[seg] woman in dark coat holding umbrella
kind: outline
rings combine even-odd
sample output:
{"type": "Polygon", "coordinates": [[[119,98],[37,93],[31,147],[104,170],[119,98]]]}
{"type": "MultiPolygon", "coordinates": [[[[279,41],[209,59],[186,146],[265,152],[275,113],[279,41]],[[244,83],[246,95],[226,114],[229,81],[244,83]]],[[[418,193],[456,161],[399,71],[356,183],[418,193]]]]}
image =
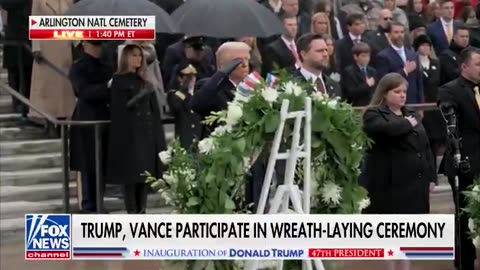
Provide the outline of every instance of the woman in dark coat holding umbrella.
{"type": "Polygon", "coordinates": [[[147,199],[148,187],[144,173],[148,172],[155,177],[161,176],[162,168],[157,154],[166,149],[165,140],[161,120],[159,107],[153,86],[145,80],[145,61],[142,49],[138,45],[130,44],[123,49],[117,74],[113,78],[111,89],[111,119],[109,147],[109,156],[107,174],[107,181],[112,184],[119,184],[124,186],[124,197],[127,213],[145,213],[147,199]]]}
{"type": "MultiPolygon", "coordinates": [[[[430,212],[429,203],[429,189],[433,188],[434,176],[433,162],[427,135],[422,124],[415,119],[415,111],[405,107],[407,88],[408,82],[398,73],[389,73],[380,80],[371,102],[371,107],[367,109],[363,117],[365,133],[374,141],[373,147],[367,152],[362,180],[369,193],[371,203],[365,212],[372,214],[424,214],[430,212]]],[[[389,269],[409,269],[408,260],[398,266],[390,265],[389,269]]]]}

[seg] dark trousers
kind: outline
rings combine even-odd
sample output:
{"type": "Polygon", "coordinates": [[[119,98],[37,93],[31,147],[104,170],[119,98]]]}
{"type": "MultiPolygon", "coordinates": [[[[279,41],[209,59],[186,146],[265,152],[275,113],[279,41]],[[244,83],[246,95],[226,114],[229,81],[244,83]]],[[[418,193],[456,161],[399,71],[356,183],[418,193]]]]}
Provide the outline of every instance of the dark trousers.
{"type": "MultiPolygon", "coordinates": [[[[257,159],[253,164],[250,170],[250,174],[246,176],[245,192],[247,208],[252,211],[256,213],[259,201],[262,191],[265,176],[268,165],[268,162],[270,154],[269,152],[263,152],[257,159]]],[[[275,176],[277,181],[276,185],[278,186],[284,184],[286,161],[284,160],[277,160],[275,165],[275,169],[274,178],[275,176]]],[[[265,211],[269,211],[268,210],[269,205],[267,200],[265,211]]],[[[275,194],[269,194],[273,196],[275,194]]]]}
{"type": "Polygon", "coordinates": [[[437,153],[441,147],[442,147],[446,144],[443,141],[434,139],[429,139],[430,145],[431,150],[433,159],[433,163],[435,171],[435,183],[438,184],[438,166],[439,166],[437,162],[437,153]]]}
{"type": "MultiPolygon", "coordinates": [[[[30,98],[30,93],[32,70],[32,66],[27,66],[8,68],[8,82],[9,86],[23,95],[28,99],[30,98]]],[[[25,118],[28,114],[29,109],[28,106],[23,105],[20,101],[13,97],[13,106],[15,111],[22,114],[25,118]]]]}
{"type": "Polygon", "coordinates": [[[146,212],[147,199],[148,189],[149,186],[145,183],[137,183],[135,184],[124,185],[123,190],[125,207],[128,214],[145,214],[146,212]]]}
{"type": "MultiPolygon", "coordinates": [[[[469,235],[468,220],[469,219],[468,215],[462,214],[460,216],[460,239],[456,238],[455,262],[454,263],[458,270],[474,270],[474,265],[476,254],[476,250],[469,235]],[[459,268],[459,258],[463,267],[459,268]]],[[[459,203],[459,207],[456,207],[456,209],[461,209],[466,208],[467,204],[465,196],[462,192],[466,190],[466,185],[463,183],[471,183],[471,179],[460,177],[460,184],[459,203]]],[[[455,184],[455,178],[449,177],[448,179],[453,191],[453,195],[455,206],[457,206],[457,196],[455,184]]],[[[458,211],[455,216],[458,217],[458,211]]]]}
{"type": "MultiPolygon", "coordinates": [[[[82,210],[85,211],[93,212],[97,211],[96,190],[96,174],[94,173],[85,172],[81,172],[82,189],[81,190],[82,194],[82,198],[81,202],[82,210]]],[[[102,185],[102,189],[101,191],[103,197],[104,188],[102,185]]]]}

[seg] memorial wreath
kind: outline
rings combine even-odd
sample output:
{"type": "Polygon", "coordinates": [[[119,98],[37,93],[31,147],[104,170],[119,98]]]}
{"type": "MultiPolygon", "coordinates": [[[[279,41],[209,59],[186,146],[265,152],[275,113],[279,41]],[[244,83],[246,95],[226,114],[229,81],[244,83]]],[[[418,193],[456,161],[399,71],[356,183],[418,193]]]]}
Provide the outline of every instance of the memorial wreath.
{"type": "Polygon", "coordinates": [[[473,185],[471,186],[469,191],[464,192],[467,199],[467,207],[463,208],[464,214],[466,214],[469,216],[468,227],[470,231],[471,237],[476,248],[480,250],[480,179],[477,179],[473,185]]]}
{"type": "MultiPolygon", "coordinates": [[[[237,88],[235,99],[229,105],[227,110],[215,113],[205,120],[205,124],[217,126],[209,137],[200,141],[189,150],[183,149],[177,140],[165,151],[159,154],[161,161],[169,167],[159,180],[147,174],[148,181],[161,195],[167,204],[172,205],[177,213],[190,214],[219,214],[248,213],[245,203],[245,177],[254,161],[262,151],[268,151],[280,122],[280,109],[283,99],[289,99],[289,111],[304,110],[306,96],[312,98],[311,148],[312,184],[311,214],[346,214],[359,213],[370,204],[367,191],[358,184],[361,163],[365,150],[370,146],[370,141],[362,130],[361,117],[349,104],[342,102],[337,98],[315,92],[309,94],[308,89],[313,89],[311,84],[297,80],[289,74],[284,73],[276,77],[269,75],[266,80],[253,73],[237,88]]],[[[234,261],[214,261],[198,269],[238,269],[234,261]]],[[[282,144],[290,145],[294,119],[286,121],[282,144]]],[[[297,178],[301,180],[302,166],[297,166],[297,178]]],[[[194,269],[192,265],[186,269],[194,269]]]]}

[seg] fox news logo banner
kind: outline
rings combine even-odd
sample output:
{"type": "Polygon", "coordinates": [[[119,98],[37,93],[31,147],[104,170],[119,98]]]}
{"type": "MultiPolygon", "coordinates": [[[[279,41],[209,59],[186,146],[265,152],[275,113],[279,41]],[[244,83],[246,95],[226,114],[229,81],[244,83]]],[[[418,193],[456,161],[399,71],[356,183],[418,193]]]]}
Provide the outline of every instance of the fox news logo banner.
{"type": "Polygon", "coordinates": [[[454,256],[454,215],[283,215],[278,215],[72,215],[72,259],[135,259],[182,260],[290,260],[294,259],[353,260],[452,260],[454,256]]]}
{"type": "Polygon", "coordinates": [[[30,40],[124,40],[155,40],[155,16],[29,16],[29,30],[30,40]]]}
{"type": "Polygon", "coordinates": [[[25,260],[67,260],[71,259],[71,219],[70,215],[51,215],[27,214],[25,217],[25,260]]]}

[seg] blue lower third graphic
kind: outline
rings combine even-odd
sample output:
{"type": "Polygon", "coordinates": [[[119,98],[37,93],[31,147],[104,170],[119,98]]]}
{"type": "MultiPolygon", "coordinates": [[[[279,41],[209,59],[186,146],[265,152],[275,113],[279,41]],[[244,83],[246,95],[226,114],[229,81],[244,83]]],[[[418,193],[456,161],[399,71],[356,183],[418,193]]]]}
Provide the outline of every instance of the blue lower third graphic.
{"type": "Polygon", "coordinates": [[[275,258],[280,259],[284,258],[285,259],[302,258],[306,257],[306,252],[302,249],[229,249],[229,258],[249,258],[253,259],[258,258],[275,258]]]}

